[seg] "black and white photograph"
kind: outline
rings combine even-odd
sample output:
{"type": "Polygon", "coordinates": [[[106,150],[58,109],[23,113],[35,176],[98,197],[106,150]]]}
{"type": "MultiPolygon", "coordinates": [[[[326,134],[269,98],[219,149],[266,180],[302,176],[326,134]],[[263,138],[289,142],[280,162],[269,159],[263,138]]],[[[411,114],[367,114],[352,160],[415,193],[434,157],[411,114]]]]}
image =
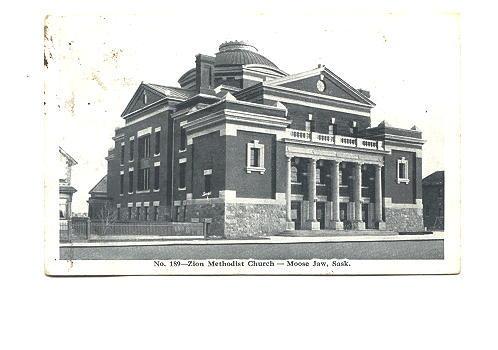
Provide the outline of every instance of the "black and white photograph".
{"type": "Polygon", "coordinates": [[[332,275],[337,274],[459,273],[458,167],[448,152],[459,142],[445,127],[459,115],[459,17],[451,13],[424,15],[424,26],[414,30],[421,17],[408,14],[334,14],[281,18],[272,14],[245,15],[248,26],[237,26],[235,16],[198,30],[184,30],[181,17],[154,15],[48,15],[44,23],[44,52],[47,167],[45,200],[49,221],[44,230],[49,257],[46,268],[48,275],[111,274],[227,274],[231,275],[278,274],[332,275]]]}
{"type": "Polygon", "coordinates": [[[2,55],[2,194],[2,349],[323,349],[487,349],[496,344],[493,317],[497,312],[496,256],[494,167],[497,121],[493,107],[498,57],[494,42],[496,10],[480,1],[314,0],[295,2],[279,0],[226,1],[24,0],[7,3],[1,15],[2,55]]]}

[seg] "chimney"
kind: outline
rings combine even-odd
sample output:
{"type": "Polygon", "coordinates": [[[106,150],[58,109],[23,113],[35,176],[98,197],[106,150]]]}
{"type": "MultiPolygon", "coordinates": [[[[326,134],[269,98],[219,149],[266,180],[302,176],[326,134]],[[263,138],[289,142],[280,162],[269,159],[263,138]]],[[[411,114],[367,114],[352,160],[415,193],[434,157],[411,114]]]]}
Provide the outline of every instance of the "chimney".
{"type": "Polygon", "coordinates": [[[214,88],[214,69],[215,57],[201,54],[197,54],[196,57],[196,89],[198,93],[211,92],[214,88]]]}

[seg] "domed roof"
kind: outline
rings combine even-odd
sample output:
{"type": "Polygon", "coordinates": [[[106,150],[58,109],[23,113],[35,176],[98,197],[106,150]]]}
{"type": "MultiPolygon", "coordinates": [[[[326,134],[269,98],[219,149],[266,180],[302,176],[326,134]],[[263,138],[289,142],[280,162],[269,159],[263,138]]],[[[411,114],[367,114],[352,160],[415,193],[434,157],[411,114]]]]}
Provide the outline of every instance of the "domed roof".
{"type": "Polygon", "coordinates": [[[215,62],[215,66],[232,65],[240,65],[257,64],[279,69],[276,65],[267,58],[260,54],[258,52],[257,48],[247,42],[241,41],[228,41],[219,46],[219,51],[216,55],[215,62]]]}

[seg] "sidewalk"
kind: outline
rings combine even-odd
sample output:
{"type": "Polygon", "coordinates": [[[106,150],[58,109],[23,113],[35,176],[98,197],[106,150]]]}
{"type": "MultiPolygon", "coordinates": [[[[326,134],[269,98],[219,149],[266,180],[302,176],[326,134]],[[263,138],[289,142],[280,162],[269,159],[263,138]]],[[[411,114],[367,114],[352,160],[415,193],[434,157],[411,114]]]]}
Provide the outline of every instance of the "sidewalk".
{"type": "Polygon", "coordinates": [[[228,245],[251,244],[284,244],[307,243],[334,242],[357,242],[388,241],[403,241],[426,240],[440,240],[446,237],[445,232],[436,232],[432,234],[406,235],[396,235],[390,234],[381,236],[377,235],[345,235],[343,234],[335,236],[285,236],[279,235],[250,239],[205,239],[199,236],[146,236],[108,236],[109,240],[104,241],[100,240],[91,240],[87,242],[60,243],[60,247],[114,247],[137,246],[155,246],[178,245],[228,245]]]}

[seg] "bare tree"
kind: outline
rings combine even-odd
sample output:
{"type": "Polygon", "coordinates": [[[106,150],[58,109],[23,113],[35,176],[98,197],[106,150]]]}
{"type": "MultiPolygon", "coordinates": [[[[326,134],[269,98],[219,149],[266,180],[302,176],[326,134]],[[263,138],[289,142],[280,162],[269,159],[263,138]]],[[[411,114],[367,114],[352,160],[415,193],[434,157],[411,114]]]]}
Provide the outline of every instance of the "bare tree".
{"type": "Polygon", "coordinates": [[[107,235],[110,231],[111,227],[117,222],[117,216],[116,209],[110,205],[112,203],[106,202],[100,209],[97,213],[96,218],[98,220],[102,235],[107,235]]]}

